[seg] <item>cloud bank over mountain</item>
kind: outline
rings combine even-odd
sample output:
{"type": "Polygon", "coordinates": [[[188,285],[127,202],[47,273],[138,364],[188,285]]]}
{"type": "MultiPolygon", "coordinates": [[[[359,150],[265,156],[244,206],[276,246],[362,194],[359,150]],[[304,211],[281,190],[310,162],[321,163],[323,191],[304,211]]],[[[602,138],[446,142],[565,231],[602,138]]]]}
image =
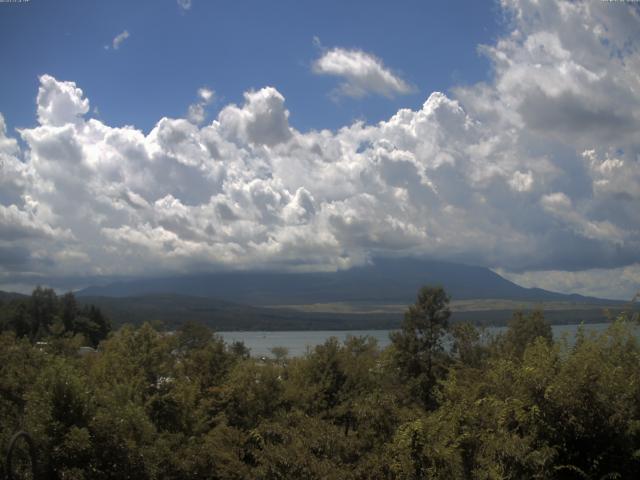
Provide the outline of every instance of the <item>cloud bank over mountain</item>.
{"type": "Polygon", "coordinates": [[[375,126],[357,122],[336,131],[299,131],[291,126],[284,96],[273,86],[245,93],[243,105],[226,105],[209,125],[183,119],[162,118],[147,135],[133,126],[113,127],[89,116],[89,101],[76,83],[42,75],[37,96],[38,126],[19,130],[22,146],[8,132],[0,114],[0,285],[31,284],[44,277],[158,274],[236,268],[269,268],[287,270],[333,270],[364,263],[371,257],[418,255],[487,266],[522,279],[546,278],[543,272],[553,270],[544,288],[564,288],[572,278],[590,294],[625,297],[640,283],[640,59],[638,36],[640,16],[636,7],[598,2],[502,0],[509,21],[508,32],[493,45],[480,47],[494,68],[492,82],[452,89],[449,96],[435,91],[418,110],[403,109],[375,126]]]}

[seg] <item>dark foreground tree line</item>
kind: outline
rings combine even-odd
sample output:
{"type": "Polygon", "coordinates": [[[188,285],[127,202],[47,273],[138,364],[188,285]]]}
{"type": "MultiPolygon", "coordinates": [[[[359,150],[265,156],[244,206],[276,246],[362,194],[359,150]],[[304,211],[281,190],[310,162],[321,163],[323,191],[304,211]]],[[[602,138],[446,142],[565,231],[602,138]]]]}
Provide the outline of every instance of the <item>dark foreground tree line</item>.
{"type": "MultiPolygon", "coordinates": [[[[252,359],[242,344],[228,345],[202,325],[186,324],[172,336],[146,325],[136,328],[125,326],[101,341],[95,354],[79,355],[78,346],[94,342],[93,328],[66,326],[60,303],[53,318],[36,324],[27,311],[24,330],[0,321],[6,331],[0,335],[0,445],[6,446],[13,432],[25,429],[35,438],[42,478],[79,479],[572,479],[638,478],[640,471],[640,347],[632,324],[622,315],[600,334],[578,333],[574,343],[564,339],[552,339],[551,328],[540,313],[515,315],[506,333],[489,339],[470,324],[449,323],[448,297],[441,288],[424,287],[406,314],[402,329],[392,334],[392,344],[382,351],[371,337],[352,337],[341,344],[333,337],[301,358],[288,358],[284,349],[274,349],[275,359],[252,359]]],[[[90,318],[88,311],[73,318],[90,318]]]]}
{"type": "Polygon", "coordinates": [[[93,347],[97,346],[101,340],[105,339],[111,330],[111,322],[98,308],[92,305],[79,306],[72,291],[58,297],[53,289],[37,286],[28,298],[19,297],[0,300],[0,332],[7,331],[13,332],[18,338],[27,337],[32,343],[45,340],[77,337],[76,340],[93,347]]]}

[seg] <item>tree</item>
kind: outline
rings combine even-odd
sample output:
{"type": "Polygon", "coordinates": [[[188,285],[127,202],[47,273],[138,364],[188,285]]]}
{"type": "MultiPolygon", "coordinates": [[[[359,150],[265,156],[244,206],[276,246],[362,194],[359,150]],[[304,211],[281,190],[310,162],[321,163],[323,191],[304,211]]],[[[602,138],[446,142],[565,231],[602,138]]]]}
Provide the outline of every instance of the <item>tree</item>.
{"type": "Polygon", "coordinates": [[[73,320],[73,333],[82,333],[86,338],[94,347],[107,337],[111,329],[111,325],[109,319],[102,314],[101,310],[93,305],[86,305],[80,310],[79,315],[73,320]]]}
{"type": "Polygon", "coordinates": [[[453,325],[450,332],[453,341],[451,350],[454,357],[460,364],[471,367],[479,368],[487,355],[487,349],[482,341],[481,332],[473,325],[467,322],[460,322],[453,325]]]}
{"type": "Polygon", "coordinates": [[[195,349],[200,349],[206,347],[213,337],[213,332],[205,325],[201,323],[191,321],[187,321],[180,327],[177,338],[178,348],[184,352],[195,349]]]}
{"type": "Polygon", "coordinates": [[[406,312],[400,331],[391,333],[391,338],[394,349],[395,362],[405,380],[409,381],[412,392],[420,398],[426,406],[432,403],[433,398],[431,392],[436,380],[435,369],[435,359],[442,350],[442,339],[448,328],[448,320],[450,316],[449,303],[450,299],[442,287],[423,286],[420,290],[415,304],[410,306],[406,312]]]}
{"type": "Polygon", "coordinates": [[[18,338],[30,336],[32,329],[32,324],[27,303],[23,301],[13,301],[5,307],[5,315],[7,318],[4,323],[8,329],[13,331],[18,338]]]}
{"type": "Polygon", "coordinates": [[[233,355],[239,359],[247,360],[250,356],[250,349],[246,347],[243,341],[235,341],[229,345],[229,350],[233,355]]]}
{"type": "Polygon", "coordinates": [[[270,349],[271,354],[273,355],[277,363],[283,363],[289,354],[289,350],[287,347],[279,346],[275,346],[270,349]]]}
{"type": "Polygon", "coordinates": [[[53,289],[49,288],[43,288],[39,286],[32,292],[29,307],[32,324],[31,338],[34,340],[49,333],[49,330],[55,319],[57,311],[57,297],[53,289]]]}
{"type": "Polygon", "coordinates": [[[545,319],[542,310],[536,310],[526,316],[521,312],[515,312],[512,319],[509,323],[508,328],[504,335],[497,338],[497,346],[502,356],[512,356],[515,358],[522,358],[525,351],[528,346],[534,343],[537,338],[541,337],[548,343],[552,342],[553,336],[551,326],[545,319]]]}
{"type": "Polygon", "coordinates": [[[60,314],[64,327],[65,331],[70,332],[74,332],[74,323],[76,318],[78,314],[78,306],[74,294],[71,292],[69,292],[60,297],[59,301],[60,305],[60,314]]]}

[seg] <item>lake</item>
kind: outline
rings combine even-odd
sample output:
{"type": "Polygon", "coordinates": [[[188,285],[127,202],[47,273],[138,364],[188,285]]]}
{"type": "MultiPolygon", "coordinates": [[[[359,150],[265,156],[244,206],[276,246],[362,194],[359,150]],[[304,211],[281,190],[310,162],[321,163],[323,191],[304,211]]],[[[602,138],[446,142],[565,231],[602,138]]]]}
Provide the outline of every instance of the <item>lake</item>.
{"type": "MultiPolygon", "coordinates": [[[[343,341],[349,336],[370,336],[376,339],[382,349],[390,344],[389,333],[393,330],[361,330],[339,331],[241,331],[219,332],[226,342],[242,341],[254,357],[271,356],[270,349],[274,347],[287,347],[290,356],[301,356],[305,354],[308,348],[312,348],[323,343],[330,337],[336,337],[339,341],[343,341]]],[[[564,334],[568,336],[569,342],[574,338],[579,325],[553,325],[552,330],[555,339],[560,339],[564,334]]],[[[584,324],[585,332],[593,331],[598,332],[605,330],[609,323],[598,323],[596,324],[584,324]]],[[[496,334],[504,331],[507,327],[486,327],[485,331],[489,334],[496,334]]]]}

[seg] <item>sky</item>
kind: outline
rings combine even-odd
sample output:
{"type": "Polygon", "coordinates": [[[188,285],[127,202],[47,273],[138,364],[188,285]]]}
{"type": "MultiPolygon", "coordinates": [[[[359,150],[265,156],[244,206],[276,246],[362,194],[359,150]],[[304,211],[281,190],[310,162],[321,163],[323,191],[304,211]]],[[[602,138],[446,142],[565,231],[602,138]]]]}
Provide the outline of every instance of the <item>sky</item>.
{"type": "Polygon", "coordinates": [[[522,285],[628,300],[640,289],[640,9],[634,2],[544,0],[347,2],[165,0],[151,2],[33,1],[0,3],[0,264],[0,289],[26,291],[39,283],[70,289],[121,276],[148,276],[237,269],[298,271],[346,269],[382,257],[416,256],[485,266],[522,285]]]}

